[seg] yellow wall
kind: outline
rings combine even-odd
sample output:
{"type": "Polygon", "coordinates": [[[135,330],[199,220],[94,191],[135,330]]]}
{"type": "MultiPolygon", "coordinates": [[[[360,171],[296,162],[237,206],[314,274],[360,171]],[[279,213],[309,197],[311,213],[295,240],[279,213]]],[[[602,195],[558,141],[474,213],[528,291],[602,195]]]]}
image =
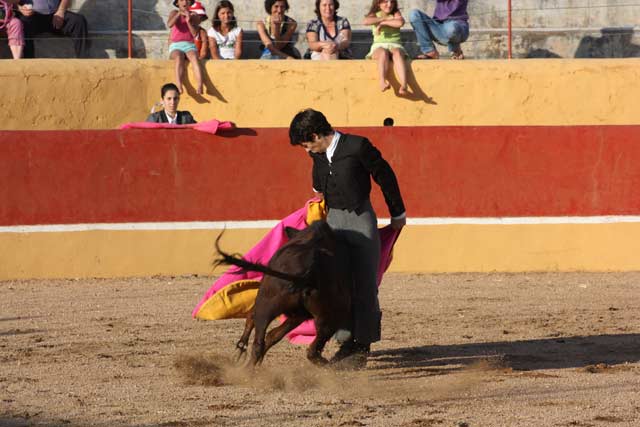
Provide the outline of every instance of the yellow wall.
{"type": "MultiPolygon", "coordinates": [[[[220,231],[173,231],[101,231],[21,233],[0,233],[0,279],[29,278],[121,277],[132,276],[206,274],[215,273],[212,264],[214,257],[214,242],[220,231]]],[[[222,241],[223,247],[232,251],[245,251],[253,246],[269,230],[241,230],[227,230],[222,241]]]]}
{"type": "MultiPolygon", "coordinates": [[[[484,225],[409,226],[403,232],[396,246],[390,271],[403,272],[474,272],[501,271],[508,272],[531,271],[627,271],[640,270],[640,223],[613,224],[484,225]]],[[[166,275],[209,274],[222,272],[213,269],[211,264],[214,258],[214,241],[220,230],[194,230],[190,231],[105,231],[20,233],[0,233],[0,279],[149,276],[159,274],[166,275]]],[[[222,243],[224,249],[231,252],[245,252],[268,232],[264,229],[226,230],[222,243]]]]}
{"type": "MultiPolygon", "coordinates": [[[[235,121],[240,127],[287,127],[294,113],[303,108],[311,107],[324,111],[334,126],[378,126],[387,115],[393,117],[398,125],[563,125],[638,124],[637,101],[640,97],[640,59],[600,60],[549,60],[485,61],[413,61],[411,83],[418,95],[408,98],[397,97],[390,91],[381,94],[376,88],[376,64],[372,61],[210,61],[206,62],[207,94],[203,97],[183,95],[181,109],[190,110],[199,121],[213,118],[235,121]]],[[[89,129],[114,128],[125,122],[145,120],[154,101],[158,101],[161,84],[174,80],[173,62],[169,61],[145,60],[71,60],[44,59],[24,61],[3,61],[0,71],[3,93],[0,102],[3,129],[89,129]]]]}
{"type": "Polygon", "coordinates": [[[394,259],[393,270],[407,272],[486,272],[495,271],[510,272],[533,271],[634,271],[640,269],[640,258],[636,254],[640,253],[640,223],[604,223],[600,224],[530,224],[508,225],[463,225],[411,226],[403,232],[397,246],[397,255],[394,259]]]}

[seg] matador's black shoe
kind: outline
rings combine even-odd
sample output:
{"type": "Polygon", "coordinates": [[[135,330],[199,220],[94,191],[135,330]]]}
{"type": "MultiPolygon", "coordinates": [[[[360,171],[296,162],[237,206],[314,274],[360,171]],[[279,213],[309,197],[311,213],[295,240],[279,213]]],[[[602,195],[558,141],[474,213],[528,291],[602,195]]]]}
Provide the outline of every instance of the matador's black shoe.
{"type": "Polygon", "coordinates": [[[357,370],[364,369],[366,366],[368,356],[370,352],[370,344],[362,344],[352,340],[351,340],[344,343],[336,353],[331,360],[331,363],[335,365],[335,368],[349,370],[357,370]]]}

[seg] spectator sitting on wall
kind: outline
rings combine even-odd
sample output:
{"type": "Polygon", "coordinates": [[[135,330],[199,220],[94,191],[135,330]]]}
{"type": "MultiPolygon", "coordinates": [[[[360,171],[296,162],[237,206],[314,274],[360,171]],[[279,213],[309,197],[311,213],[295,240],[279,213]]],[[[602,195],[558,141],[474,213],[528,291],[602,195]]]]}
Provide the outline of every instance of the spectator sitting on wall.
{"type": "Polygon", "coordinates": [[[468,0],[437,0],[433,18],[428,16],[422,11],[415,9],[410,12],[410,23],[414,29],[421,52],[415,59],[439,59],[439,54],[435,47],[434,42],[447,46],[452,59],[464,59],[464,55],[460,46],[462,42],[466,41],[469,35],[469,29],[467,7],[468,0]]]}
{"type": "Polygon", "coordinates": [[[21,15],[20,18],[24,26],[25,40],[24,55],[25,58],[34,58],[35,54],[33,37],[38,34],[46,32],[72,37],[76,57],[81,58],[87,58],[89,55],[89,42],[88,37],[87,22],[84,16],[67,10],[70,0],[22,0],[18,6],[18,9],[21,15]]]}
{"type": "Polygon", "coordinates": [[[373,35],[373,43],[366,57],[368,59],[374,58],[378,65],[379,86],[382,92],[388,90],[391,86],[386,77],[391,63],[395,71],[400,85],[398,93],[403,96],[408,94],[407,87],[407,70],[404,58],[408,56],[402,44],[400,29],[405,23],[396,0],[373,0],[369,12],[364,19],[363,24],[371,26],[373,35]]]}
{"type": "Polygon", "coordinates": [[[190,8],[189,11],[197,16],[193,19],[195,20],[196,18],[199,20],[197,28],[197,32],[194,38],[194,43],[196,47],[198,54],[198,58],[202,60],[206,58],[209,50],[207,32],[199,25],[208,19],[205,9],[203,5],[200,1],[195,1],[190,8]]]}
{"type": "Polygon", "coordinates": [[[350,24],[347,19],[337,15],[339,4],[338,0],[315,0],[315,13],[317,18],[310,21],[307,27],[306,34],[310,52],[310,58],[316,60],[343,59],[352,59],[353,57],[350,47],[352,34],[350,24]]]}
{"type": "Polygon", "coordinates": [[[145,122],[177,124],[192,124],[196,122],[190,112],[177,110],[180,99],[180,93],[177,86],[172,83],[167,83],[161,87],[161,96],[162,100],[159,104],[163,106],[163,111],[153,112],[147,118],[145,122]]]}
{"type": "Polygon", "coordinates": [[[197,87],[196,88],[197,94],[201,95],[203,92],[203,83],[198,54],[195,43],[195,36],[198,31],[200,21],[196,13],[190,12],[189,9],[193,4],[193,0],[174,0],[173,5],[179,9],[171,11],[168,18],[167,25],[170,29],[170,39],[171,43],[169,47],[170,54],[170,58],[175,61],[175,72],[177,84],[180,94],[183,90],[183,79],[186,72],[187,60],[191,63],[197,87]]]}
{"type": "Polygon", "coordinates": [[[240,59],[242,55],[242,50],[243,30],[237,26],[237,21],[234,15],[234,6],[229,0],[221,0],[216,6],[212,22],[212,26],[208,31],[210,51],[212,59],[240,59]]]}
{"type": "Polygon", "coordinates": [[[264,6],[267,16],[264,21],[258,22],[257,27],[258,33],[262,42],[261,48],[262,52],[261,59],[299,59],[300,55],[294,47],[292,39],[297,27],[297,22],[285,14],[289,9],[288,0],[265,0],[264,6]]]}
{"type": "Polygon", "coordinates": [[[22,57],[25,43],[23,29],[23,25],[19,18],[15,16],[13,9],[13,5],[19,4],[19,0],[0,0],[0,31],[4,30],[6,32],[8,43],[13,59],[19,59],[22,57]]]}

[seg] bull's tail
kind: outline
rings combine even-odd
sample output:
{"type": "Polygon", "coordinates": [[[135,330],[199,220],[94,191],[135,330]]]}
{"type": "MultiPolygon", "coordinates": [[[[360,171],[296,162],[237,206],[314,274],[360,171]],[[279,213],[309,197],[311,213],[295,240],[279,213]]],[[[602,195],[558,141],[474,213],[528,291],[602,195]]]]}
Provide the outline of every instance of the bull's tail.
{"type": "Polygon", "coordinates": [[[230,254],[225,252],[220,248],[219,243],[223,233],[221,231],[215,242],[215,247],[220,257],[213,262],[214,267],[221,265],[231,265],[239,267],[241,270],[239,273],[246,271],[254,271],[292,282],[294,284],[298,284],[305,281],[306,276],[297,276],[274,270],[262,264],[251,262],[243,258],[238,254],[230,254]]]}

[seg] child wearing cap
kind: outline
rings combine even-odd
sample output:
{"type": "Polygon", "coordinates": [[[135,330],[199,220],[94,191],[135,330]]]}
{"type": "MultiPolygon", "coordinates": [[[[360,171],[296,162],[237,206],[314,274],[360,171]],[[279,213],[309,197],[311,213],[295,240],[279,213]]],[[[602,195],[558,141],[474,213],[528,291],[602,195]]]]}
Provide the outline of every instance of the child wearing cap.
{"type": "Polygon", "coordinates": [[[194,37],[194,41],[198,54],[199,59],[204,59],[207,57],[209,48],[208,45],[208,39],[206,30],[201,27],[200,24],[208,19],[205,8],[200,1],[195,1],[189,10],[193,15],[194,13],[199,20],[199,22],[196,35],[194,37]]]}
{"type": "Polygon", "coordinates": [[[174,0],[173,5],[179,9],[171,11],[166,25],[170,28],[170,58],[175,60],[176,83],[180,93],[184,93],[182,83],[186,68],[186,64],[185,57],[191,63],[196,81],[196,91],[200,96],[203,92],[203,84],[201,71],[195,41],[195,37],[198,33],[200,20],[199,16],[195,13],[190,12],[189,8],[193,5],[193,0],[174,0]]]}

